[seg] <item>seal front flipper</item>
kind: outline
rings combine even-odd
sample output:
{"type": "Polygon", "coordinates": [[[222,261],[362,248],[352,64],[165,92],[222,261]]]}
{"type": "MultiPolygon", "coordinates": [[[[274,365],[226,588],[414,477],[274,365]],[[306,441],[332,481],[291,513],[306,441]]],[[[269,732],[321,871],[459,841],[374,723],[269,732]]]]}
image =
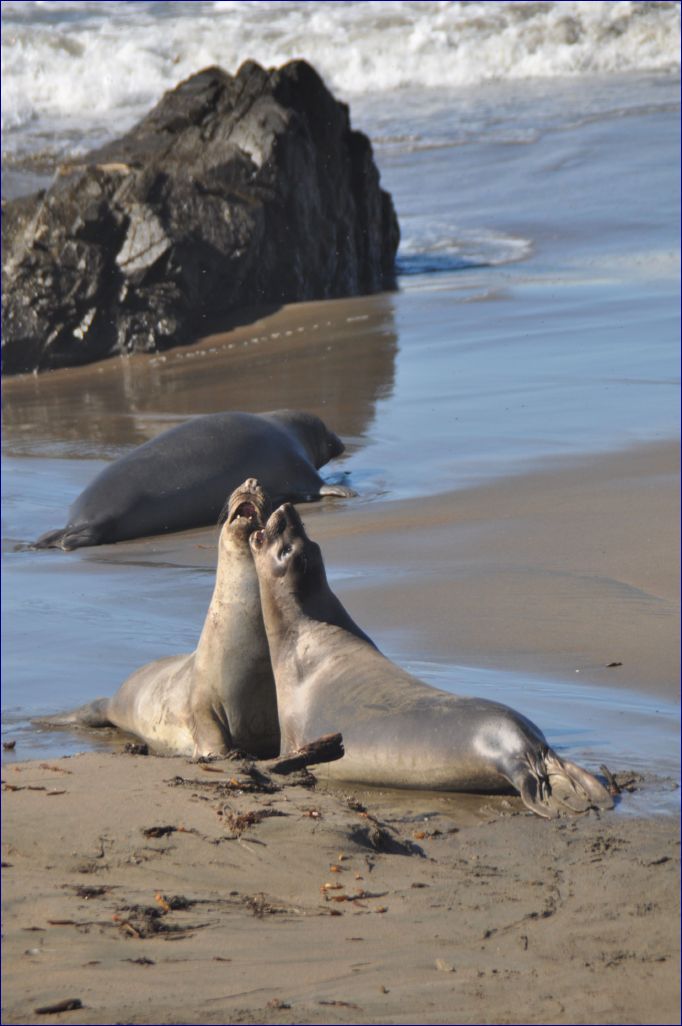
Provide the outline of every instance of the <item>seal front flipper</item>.
{"type": "Polygon", "coordinates": [[[519,792],[524,803],[531,811],[544,818],[555,818],[566,812],[576,814],[583,813],[591,808],[608,809],[613,808],[613,799],[597,778],[573,762],[559,758],[550,748],[543,753],[527,756],[527,761],[520,762],[507,776],[519,792]]]}
{"type": "Polygon", "coordinates": [[[96,525],[83,523],[75,525],[68,525],[64,528],[48,532],[39,537],[33,545],[33,549],[60,548],[65,551],[70,551],[80,547],[92,546],[100,544],[102,537],[102,528],[96,525]]]}
{"type": "Polygon", "coordinates": [[[327,496],[347,498],[357,497],[358,493],[349,487],[338,484],[323,484],[319,490],[319,496],[327,496]]]}
{"type": "Polygon", "coordinates": [[[232,741],[227,723],[221,723],[212,710],[208,711],[197,704],[191,713],[189,726],[194,746],[192,758],[224,757],[232,750],[236,748],[232,741]]]}

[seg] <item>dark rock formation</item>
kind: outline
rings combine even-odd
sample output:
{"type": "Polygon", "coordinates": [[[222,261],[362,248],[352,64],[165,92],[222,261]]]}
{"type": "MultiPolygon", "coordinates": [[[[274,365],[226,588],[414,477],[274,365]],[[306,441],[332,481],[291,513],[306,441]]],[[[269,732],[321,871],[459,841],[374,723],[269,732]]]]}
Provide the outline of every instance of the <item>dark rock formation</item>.
{"type": "Polygon", "coordinates": [[[3,209],[3,368],[7,374],[86,363],[114,354],[160,350],[193,341],[200,334],[224,326],[227,315],[239,308],[374,292],[392,286],[399,231],[391,197],[381,189],[368,138],[350,128],[348,108],[334,99],[311,66],[297,60],[273,72],[247,61],[233,77],[217,67],[206,69],[174,88],[128,135],[88,155],[80,164],[62,167],[49,191],[8,202],[3,209]]]}

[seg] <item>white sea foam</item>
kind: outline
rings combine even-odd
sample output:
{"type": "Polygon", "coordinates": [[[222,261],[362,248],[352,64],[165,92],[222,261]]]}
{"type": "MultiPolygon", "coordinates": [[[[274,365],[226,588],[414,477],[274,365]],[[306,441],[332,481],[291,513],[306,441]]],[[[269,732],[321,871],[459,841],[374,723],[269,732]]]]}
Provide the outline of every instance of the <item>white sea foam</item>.
{"type": "Polygon", "coordinates": [[[401,241],[398,263],[398,272],[403,276],[419,275],[455,271],[476,267],[501,265],[526,259],[532,249],[532,242],[527,239],[488,229],[468,229],[421,217],[413,225],[409,219],[402,226],[403,235],[401,241]]]}
{"type": "Polygon", "coordinates": [[[614,2],[413,2],[284,2],[231,0],[183,2],[91,2],[2,0],[2,120],[6,149],[21,150],[32,135],[45,143],[51,133],[96,127],[106,115],[118,131],[134,122],[167,89],[205,65],[218,64],[232,72],[248,57],[270,67],[300,56],[314,63],[337,94],[348,98],[407,87],[451,88],[485,81],[640,71],[673,72],[680,68],[680,9],[678,3],[614,2]]]}

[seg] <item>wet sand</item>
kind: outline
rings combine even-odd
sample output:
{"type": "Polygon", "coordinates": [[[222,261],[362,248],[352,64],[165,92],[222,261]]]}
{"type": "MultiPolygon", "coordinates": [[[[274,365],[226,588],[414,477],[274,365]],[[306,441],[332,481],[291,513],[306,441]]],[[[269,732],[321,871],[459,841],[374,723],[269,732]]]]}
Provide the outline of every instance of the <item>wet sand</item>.
{"type": "MultiPolygon", "coordinates": [[[[293,306],[191,347],[148,358],[109,361],[92,367],[3,382],[3,578],[3,630],[12,643],[3,649],[5,736],[19,738],[18,754],[40,754],[26,718],[65,709],[114,690],[142,662],[194,646],[211,593],[216,533],[210,529],[67,553],[26,551],[27,542],[65,521],[67,507],[106,462],[189,415],[233,408],[255,411],[286,406],[316,411],[346,440],[347,454],[322,470],[325,477],[347,473],[360,498],[305,507],[305,516],[323,544],[333,580],[369,632],[394,658],[534,674],[673,696],[677,680],[675,643],[677,464],[670,429],[672,380],[634,379],[640,360],[635,337],[619,341],[619,361],[614,363],[610,344],[577,353],[573,334],[533,340],[534,323],[549,296],[520,279],[513,300],[485,299],[499,272],[489,269],[449,280],[439,292],[422,291],[293,306]],[[583,421],[588,383],[591,432],[572,429],[583,421]],[[613,427],[628,412],[628,430],[617,430],[621,451],[614,450],[613,427]],[[561,423],[550,413],[558,405],[561,423]]],[[[598,306],[591,295],[582,316],[597,316],[598,306]]],[[[49,755],[75,751],[52,746],[49,755]]]]}
{"type": "Polygon", "coordinates": [[[311,508],[304,513],[311,532],[321,544],[331,567],[343,567],[343,595],[358,620],[377,636],[390,637],[393,657],[453,660],[469,665],[504,669],[653,692],[679,700],[679,446],[672,442],[642,446],[598,458],[556,460],[543,470],[464,491],[392,504],[375,503],[353,511],[352,518],[331,508],[311,508]]]}

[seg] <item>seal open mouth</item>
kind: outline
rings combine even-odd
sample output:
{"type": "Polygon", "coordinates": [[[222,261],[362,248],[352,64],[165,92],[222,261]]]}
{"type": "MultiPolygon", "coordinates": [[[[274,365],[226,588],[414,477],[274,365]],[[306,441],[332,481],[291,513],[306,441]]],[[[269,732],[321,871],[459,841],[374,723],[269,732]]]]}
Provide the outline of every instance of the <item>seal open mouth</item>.
{"type": "Polygon", "coordinates": [[[234,523],[238,518],[246,519],[255,526],[258,526],[260,522],[260,515],[258,510],[254,504],[250,501],[246,500],[238,504],[235,509],[229,512],[228,523],[234,523]]]}
{"type": "Polygon", "coordinates": [[[230,525],[240,524],[254,530],[262,527],[269,514],[271,507],[271,502],[256,479],[248,479],[232,493],[221,515],[220,523],[226,522],[230,525]]]}

